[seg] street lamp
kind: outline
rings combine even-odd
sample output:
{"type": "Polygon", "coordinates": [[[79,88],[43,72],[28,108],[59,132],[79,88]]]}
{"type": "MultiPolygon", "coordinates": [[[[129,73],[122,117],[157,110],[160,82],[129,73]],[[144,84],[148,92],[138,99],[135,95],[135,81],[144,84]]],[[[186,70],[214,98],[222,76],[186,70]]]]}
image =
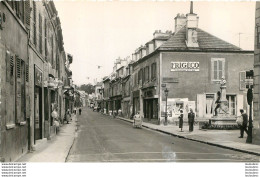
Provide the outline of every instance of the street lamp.
{"type": "Polygon", "coordinates": [[[246,141],[248,143],[252,143],[252,126],[253,128],[252,123],[252,107],[253,95],[252,86],[250,86],[250,88],[248,90],[247,95],[247,99],[249,106],[249,122],[248,131],[248,135],[246,141]]]}
{"type": "Polygon", "coordinates": [[[167,88],[164,90],[166,99],[165,113],[165,120],[164,125],[167,125],[167,98],[169,90],[167,88]]]}

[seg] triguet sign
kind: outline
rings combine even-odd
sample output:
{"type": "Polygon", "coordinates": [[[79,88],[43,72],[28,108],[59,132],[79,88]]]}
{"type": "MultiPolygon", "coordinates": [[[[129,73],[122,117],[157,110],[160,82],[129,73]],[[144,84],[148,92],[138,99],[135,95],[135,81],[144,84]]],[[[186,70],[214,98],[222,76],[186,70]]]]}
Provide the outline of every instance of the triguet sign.
{"type": "Polygon", "coordinates": [[[199,62],[171,62],[171,71],[199,71],[199,62]]]}

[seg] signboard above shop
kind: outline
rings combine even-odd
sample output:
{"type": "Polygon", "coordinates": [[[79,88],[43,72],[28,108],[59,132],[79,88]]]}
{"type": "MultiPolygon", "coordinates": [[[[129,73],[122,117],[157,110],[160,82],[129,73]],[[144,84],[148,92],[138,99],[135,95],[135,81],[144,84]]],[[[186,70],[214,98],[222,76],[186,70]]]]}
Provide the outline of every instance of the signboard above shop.
{"type": "Polygon", "coordinates": [[[187,72],[194,71],[199,71],[199,62],[171,62],[171,71],[189,71],[187,72]]]}

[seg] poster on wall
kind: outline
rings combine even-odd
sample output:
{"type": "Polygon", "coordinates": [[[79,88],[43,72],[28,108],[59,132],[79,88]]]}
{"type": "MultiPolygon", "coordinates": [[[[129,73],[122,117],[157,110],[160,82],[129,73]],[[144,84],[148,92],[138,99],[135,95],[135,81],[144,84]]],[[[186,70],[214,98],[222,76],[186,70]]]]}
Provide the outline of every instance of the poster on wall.
{"type": "MultiPolygon", "coordinates": [[[[196,111],[195,108],[195,101],[188,101],[188,98],[171,98],[167,100],[167,114],[168,118],[178,118],[180,115],[180,111],[183,110],[183,112],[184,118],[188,118],[188,114],[190,111],[190,109],[193,109],[194,113],[196,111]]],[[[165,117],[165,101],[163,101],[161,105],[161,117],[165,117]]]]}

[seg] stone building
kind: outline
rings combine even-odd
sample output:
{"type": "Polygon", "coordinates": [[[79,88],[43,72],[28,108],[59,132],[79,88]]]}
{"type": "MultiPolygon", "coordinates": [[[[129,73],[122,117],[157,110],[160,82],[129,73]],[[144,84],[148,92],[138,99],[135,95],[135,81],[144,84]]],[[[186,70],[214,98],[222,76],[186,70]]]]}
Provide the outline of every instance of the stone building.
{"type": "Polygon", "coordinates": [[[168,121],[171,122],[179,116],[181,108],[184,111],[184,118],[187,119],[187,115],[191,107],[196,112],[196,116],[200,118],[205,119],[212,117],[214,113],[216,94],[220,89],[220,81],[223,76],[227,81],[227,97],[229,108],[229,115],[234,117],[239,115],[239,109],[249,110],[246,100],[246,94],[247,90],[245,81],[247,71],[253,70],[253,51],[245,51],[204,31],[198,27],[198,16],[193,11],[191,6],[191,12],[185,16],[178,14],[175,18],[175,33],[167,31],[163,33],[157,30],[154,35],[154,39],[146,44],[146,52],[143,52],[143,47],[134,53],[135,64],[133,62],[133,88],[132,92],[134,113],[140,110],[140,114],[144,116],[145,120],[154,123],[160,123],[164,122],[165,112],[165,103],[166,99],[164,91],[166,88],[169,90],[167,108],[168,121]],[[157,38],[161,39],[160,42],[156,43],[157,38]],[[140,53],[146,53],[146,55],[140,55],[140,53]]]}
{"type": "Polygon", "coordinates": [[[255,56],[254,61],[254,92],[253,107],[254,111],[253,130],[253,143],[256,144],[260,144],[260,84],[259,86],[260,80],[260,2],[256,2],[255,22],[255,43],[254,48],[255,48],[254,52],[255,56]]]}
{"type": "Polygon", "coordinates": [[[0,142],[0,155],[1,161],[14,161],[23,154],[27,152],[31,142],[28,136],[30,132],[30,120],[31,116],[30,101],[29,75],[31,74],[29,71],[29,66],[30,62],[28,58],[28,37],[30,25],[30,5],[28,1],[23,2],[13,1],[0,1],[0,57],[1,68],[0,71],[0,142]]]}
{"type": "Polygon", "coordinates": [[[0,17],[1,15],[0,34],[0,53],[2,62],[1,69],[1,81],[6,83],[1,85],[1,123],[0,156],[3,161],[14,161],[29,150],[35,149],[40,142],[44,139],[50,139],[55,133],[51,112],[56,109],[62,122],[65,111],[65,100],[64,91],[66,91],[66,85],[69,84],[69,76],[66,69],[72,61],[72,56],[66,54],[64,50],[62,32],[59,18],[53,1],[33,1],[29,0],[25,1],[0,1],[0,17]]]}

